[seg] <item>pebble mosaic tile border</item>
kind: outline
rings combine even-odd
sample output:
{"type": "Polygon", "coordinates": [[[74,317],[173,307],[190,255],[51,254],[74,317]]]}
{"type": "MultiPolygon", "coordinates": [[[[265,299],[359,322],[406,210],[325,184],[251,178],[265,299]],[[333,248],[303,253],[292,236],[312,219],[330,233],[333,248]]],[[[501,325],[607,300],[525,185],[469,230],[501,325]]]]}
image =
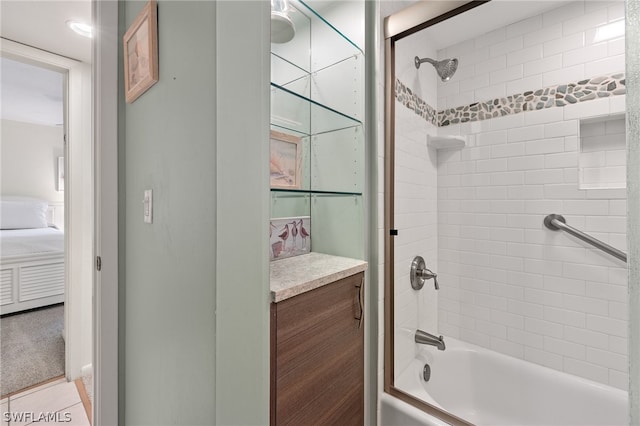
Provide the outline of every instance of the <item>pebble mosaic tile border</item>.
{"type": "Polygon", "coordinates": [[[395,95],[397,100],[423,118],[428,122],[435,126],[438,126],[438,119],[439,113],[432,107],[414,93],[411,89],[407,87],[398,79],[396,79],[395,95]]]}
{"type": "Polygon", "coordinates": [[[607,76],[602,76],[581,80],[577,82],[559,85],[512,95],[483,102],[479,102],[435,112],[435,109],[421,99],[400,81],[396,79],[396,98],[405,106],[434,125],[441,127],[453,124],[477,121],[530,111],[569,105],[602,98],[626,94],[626,84],[624,72],[607,76]]]}

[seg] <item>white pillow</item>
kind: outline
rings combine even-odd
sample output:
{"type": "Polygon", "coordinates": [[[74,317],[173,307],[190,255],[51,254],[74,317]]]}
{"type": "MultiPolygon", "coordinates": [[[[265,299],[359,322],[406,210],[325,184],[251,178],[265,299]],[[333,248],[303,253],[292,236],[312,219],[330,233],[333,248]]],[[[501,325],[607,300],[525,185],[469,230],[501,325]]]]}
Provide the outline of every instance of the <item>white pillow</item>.
{"type": "Polygon", "coordinates": [[[0,229],[19,229],[42,228],[48,227],[47,218],[48,202],[38,199],[26,197],[19,197],[14,196],[10,197],[3,197],[0,200],[0,229]]]}

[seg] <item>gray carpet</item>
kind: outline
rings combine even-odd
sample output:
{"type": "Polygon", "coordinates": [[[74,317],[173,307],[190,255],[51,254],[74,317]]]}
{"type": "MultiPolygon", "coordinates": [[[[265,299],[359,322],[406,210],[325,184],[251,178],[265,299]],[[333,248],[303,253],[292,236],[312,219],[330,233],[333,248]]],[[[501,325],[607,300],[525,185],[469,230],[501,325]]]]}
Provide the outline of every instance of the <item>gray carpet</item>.
{"type": "Polygon", "coordinates": [[[63,338],[64,305],[57,305],[53,307],[7,316],[0,319],[0,395],[6,395],[64,374],[65,344],[63,338]]]}

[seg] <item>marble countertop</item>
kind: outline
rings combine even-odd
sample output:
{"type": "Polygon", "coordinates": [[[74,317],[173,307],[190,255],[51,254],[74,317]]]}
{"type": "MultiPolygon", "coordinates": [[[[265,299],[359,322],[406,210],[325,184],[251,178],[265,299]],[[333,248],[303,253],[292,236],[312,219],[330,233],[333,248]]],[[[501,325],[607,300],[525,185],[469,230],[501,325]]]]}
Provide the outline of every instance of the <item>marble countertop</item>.
{"type": "Polygon", "coordinates": [[[366,270],[368,265],[366,261],[312,252],[308,254],[297,256],[271,262],[270,267],[270,276],[271,298],[272,302],[278,302],[325,285],[366,270]]]}

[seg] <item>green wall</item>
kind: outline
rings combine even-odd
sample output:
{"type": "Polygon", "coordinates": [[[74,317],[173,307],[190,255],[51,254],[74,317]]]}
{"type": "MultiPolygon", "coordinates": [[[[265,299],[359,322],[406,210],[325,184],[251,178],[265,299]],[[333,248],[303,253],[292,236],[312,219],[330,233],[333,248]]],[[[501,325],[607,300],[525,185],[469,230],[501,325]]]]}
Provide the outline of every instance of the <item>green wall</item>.
{"type": "MultiPolygon", "coordinates": [[[[121,283],[124,307],[122,327],[124,346],[123,368],[124,422],[128,425],[187,425],[212,424],[215,413],[215,244],[216,176],[215,113],[215,3],[203,1],[160,1],[158,5],[159,51],[160,81],[132,104],[124,106],[120,144],[121,191],[120,198],[125,203],[121,241],[124,245],[124,279],[121,283]],[[144,189],[152,189],[154,198],[153,224],[143,224],[142,198],[144,189]]],[[[120,2],[121,28],[127,28],[144,5],[141,1],[120,2]]]]}
{"type": "Polygon", "coordinates": [[[266,1],[243,1],[217,1],[216,17],[217,59],[216,89],[217,103],[217,266],[216,274],[217,292],[216,338],[216,425],[267,425],[269,421],[269,271],[268,239],[269,197],[269,77],[270,3],[266,1]]]}
{"type": "MultiPolygon", "coordinates": [[[[269,93],[269,2],[260,1],[162,1],[158,1],[158,32],[160,81],[129,106],[120,102],[119,126],[120,276],[120,423],[128,425],[257,425],[269,423],[269,294],[268,235],[269,199],[268,183],[269,93]],[[143,190],[153,188],[154,206],[153,224],[143,224],[143,190]]],[[[120,1],[120,34],[126,30],[144,5],[143,1],[120,1]]]]}

